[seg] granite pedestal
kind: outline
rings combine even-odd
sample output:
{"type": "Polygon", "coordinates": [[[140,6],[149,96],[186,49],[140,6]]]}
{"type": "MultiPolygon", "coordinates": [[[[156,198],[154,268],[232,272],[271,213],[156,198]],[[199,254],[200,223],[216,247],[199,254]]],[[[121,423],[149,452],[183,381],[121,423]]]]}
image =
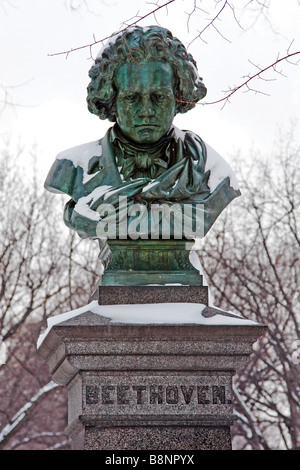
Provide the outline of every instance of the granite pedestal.
{"type": "Polygon", "coordinates": [[[207,306],[207,286],[153,286],[143,287],[144,297],[140,296],[139,287],[127,286],[100,286],[99,299],[76,311],[53,317],[45,333],[39,339],[38,354],[48,362],[54,381],[67,388],[69,409],[67,434],[71,437],[73,449],[100,450],[231,450],[230,427],[234,420],[232,400],[232,378],[236,371],[245,366],[252,351],[252,345],[265,331],[265,327],[232,314],[207,306]],[[156,319],[151,323],[151,311],[156,319]]]}

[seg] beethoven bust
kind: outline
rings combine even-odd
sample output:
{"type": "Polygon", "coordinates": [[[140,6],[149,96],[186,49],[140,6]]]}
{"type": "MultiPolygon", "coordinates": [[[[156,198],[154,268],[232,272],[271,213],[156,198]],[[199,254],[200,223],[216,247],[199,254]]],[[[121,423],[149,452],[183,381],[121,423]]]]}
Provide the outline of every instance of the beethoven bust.
{"type": "MultiPolygon", "coordinates": [[[[65,206],[64,221],[82,237],[99,238],[99,223],[104,221],[108,223],[110,219],[109,207],[114,208],[113,221],[118,214],[117,230],[111,238],[116,238],[125,216],[128,222],[137,203],[146,210],[158,203],[182,209],[202,205],[202,232],[204,236],[227,204],[240,194],[235,178],[230,168],[220,156],[191,131],[181,131],[172,124],[175,114],[189,112],[206,94],[206,88],[198,74],[196,63],[180,41],[172,36],[171,32],[161,26],[131,27],[113,37],[98,55],[89,73],[91,81],[88,87],[88,108],[91,113],[115,123],[102,139],[61,152],[57,157],[46,179],[45,188],[52,192],[68,194],[72,199],[65,206]]],[[[176,227],[174,222],[169,237],[186,238],[181,227],[176,227]]],[[[140,230],[141,238],[147,238],[150,231],[150,220],[140,230]]],[[[194,216],[190,211],[187,216],[192,220],[194,216]]]]}

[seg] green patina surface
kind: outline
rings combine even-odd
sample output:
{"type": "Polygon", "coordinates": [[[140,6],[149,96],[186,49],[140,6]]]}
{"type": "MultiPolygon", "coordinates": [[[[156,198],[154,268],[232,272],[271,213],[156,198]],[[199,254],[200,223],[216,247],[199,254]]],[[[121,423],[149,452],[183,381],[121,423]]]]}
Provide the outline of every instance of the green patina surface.
{"type": "MultiPolygon", "coordinates": [[[[115,226],[115,233],[107,232],[112,254],[112,259],[103,277],[103,283],[114,285],[160,283],[174,283],[201,285],[202,279],[189,262],[185,245],[186,233],[181,219],[174,217],[170,224],[169,245],[161,228],[165,218],[165,214],[160,214],[158,240],[151,240],[153,216],[150,210],[153,205],[164,204],[171,208],[176,204],[179,212],[188,207],[202,206],[201,227],[197,228],[199,236],[205,236],[221,212],[241,192],[232,186],[229,177],[225,177],[211,189],[210,184],[211,169],[206,170],[207,150],[205,143],[194,132],[177,130],[173,125],[174,115],[189,111],[207,92],[197,71],[195,61],[178,39],[174,38],[168,30],[157,26],[145,28],[130,28],[108,43],[97,58],[90,72],[91,81],[88,87],[88,109],[102,119],[107,119],[116,123],[101,140],[71,149],[59,155],[53,165],[44,184],[49,191],[68,194],[71,199],[66,205],[63,220],[83,238],[98,238],[105,235],[103,227],[115,226]],[[140,240],[130,240],[130,229],[126,241],[121,230],[134,222],[134,207],[138,204],[147,212],[147,222],[139,224],[140,240]],[[104,205],[112,207],[112,212],[102,210],[104,205]]],[[[195,211],[187,212],[186,223],[195,229],[195,211]]]]}
{"type": "Polygon", "coordinates": [[[182,240],[178,241],[155,240],[110,240],[109,245],[112,257],[107,269],[105,271],[102,280],[102,285],[113,285],[118,286],[122,285],[177,284],[202,286],[202,277],[189,261],[189,250],[186,242],[182,240]]]}

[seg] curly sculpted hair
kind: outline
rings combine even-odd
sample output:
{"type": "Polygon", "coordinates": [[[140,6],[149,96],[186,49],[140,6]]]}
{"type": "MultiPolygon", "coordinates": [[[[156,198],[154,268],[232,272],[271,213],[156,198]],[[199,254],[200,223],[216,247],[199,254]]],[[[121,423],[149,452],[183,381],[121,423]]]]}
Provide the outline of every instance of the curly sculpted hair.
{"type": "Polygon", "coordinates": [[[192,56],[186,50],[183,44],[168,30],[159,26],[141,27],[136,26],[128,28],[120,34],[113,36],[109,42],[99,53],[89,73],[91,81],[87,88],[88,92],[87,101],[89,111],[102,119],[107,119],[112,122],[116,122],[116,103],[117,90],[114,84],[114,76],[118,67],[132,61],[139,63],[153,61],[159,61],[171,64],[175,79],[175,87],[174,91],[176,103],[175,113],[185,113],[194,107],[196,103],[206,95],[206,88],[198,74],[196,63],[192,56]]]}

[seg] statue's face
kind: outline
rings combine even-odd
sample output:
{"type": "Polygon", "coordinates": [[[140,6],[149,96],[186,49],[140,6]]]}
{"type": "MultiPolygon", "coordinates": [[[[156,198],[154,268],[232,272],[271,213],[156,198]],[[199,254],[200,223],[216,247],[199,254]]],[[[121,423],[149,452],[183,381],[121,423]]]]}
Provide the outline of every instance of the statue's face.
{"type": "Polygon", "coordinates": [[[132,61],[131,63],[122,65],[117,69],[115,77],[115,85],[118,91],[116,100],[117,116],[117,122],[124,135],[133,141],[139,144],[145,143],[148,144],[155,143],[169,131],[175,114],[175,99],[173,87],[174,83],[173,71],[171,65],[167,63],[155,62],[150,62],[139,64],[132,61]]]}

